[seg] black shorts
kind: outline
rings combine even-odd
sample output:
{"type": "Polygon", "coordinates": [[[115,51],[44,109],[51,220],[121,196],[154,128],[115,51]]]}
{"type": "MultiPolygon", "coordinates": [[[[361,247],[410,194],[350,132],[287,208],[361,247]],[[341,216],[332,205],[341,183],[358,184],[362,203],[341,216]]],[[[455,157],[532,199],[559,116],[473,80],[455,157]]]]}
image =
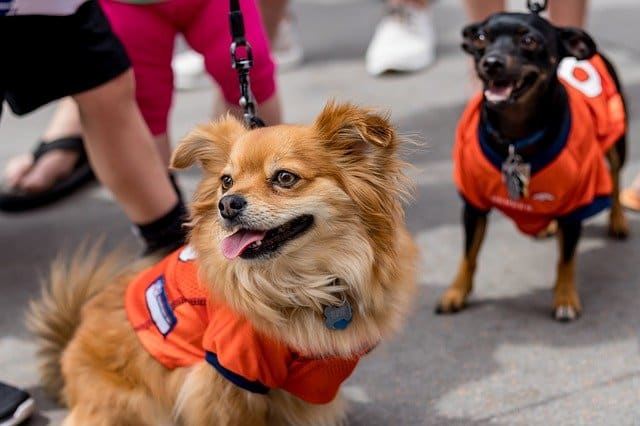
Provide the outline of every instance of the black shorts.
{"type": "Polygon", "coordinates": [[[96,0],[89,0],[81,5],[73,15],[62,16],[28,15],[6,16],[0,17],[0,40],[2,44],[0,51],[0,102],[5,99],[15,114],[20,115],[28,113],[49,102],[63,97],[76,94],[99,86],[113,79],[130,68],[130,63],[123,46],[119,40],[113,33],[107,19],[96,0]]]}

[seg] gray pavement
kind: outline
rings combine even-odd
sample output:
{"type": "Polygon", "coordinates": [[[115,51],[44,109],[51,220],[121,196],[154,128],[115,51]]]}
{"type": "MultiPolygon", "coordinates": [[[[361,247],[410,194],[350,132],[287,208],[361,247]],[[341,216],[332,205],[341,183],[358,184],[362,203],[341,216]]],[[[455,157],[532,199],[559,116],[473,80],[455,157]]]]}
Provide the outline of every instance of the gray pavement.
{"type": "MultiPolygon", "coordinates": [[[[606,217],[601,215],[589,221],[579,249],[578,280],[584,307],[584,317],[572,324],[557,324],[550,319],[551,290],[556,259],[555,241],[534,241],[517,234],[512,224],[495,212],[492,216],[469,309],[455,316],[439,317],[433,314],[434,305],[454,273],[460,255],[462,232],[458,222],[460,204],[451,180],[450,152],[455,124],[468,93],[468,62],[457,46],[464,17],[460,0],[439,0],[434,7],[439,42],[437,64],[422,73],[369,78],[364,71],[364,52],[382,8],[380,2],[363,0],[293,0],[307,61],[301,67],[279,75],[286,121],[310,123],[329,97],[386,109],[403,133],[414,135],[421,143],[407,154],[415,167],[416,197],[407,210],[408,223],[422,249],[421,292],[404,332],[376,349],[361,364],[344,388],[351,405],[349,422],[354,425],[454,425],[458,424],[543,425],[640,425],[640,360],[638,348],[640,316],[640,279],[638,275],[640,240],[640,215],[630,216],[633,237],[624,243],[606,240],[606,217]]],[[[96,185],[50,208],[21,215],[0,215],[0,284],[3,290],[0,300],[0,379],[25,387],[35,395],[40,411],[29,425],[59,424],[65,410],[43,397],[35,372],[33,340],[24,329],[23,316],[28,300],[38,293],[39,279],[61,248],[72,248],[82,240],[105,234],[108,246],[123,244],[136,248],[127,220],[105,190],[96,185]]],[[[640,46],[640,4],[635,0],[592,0],[589,30],[617,64],[631,106],[630,160],[623,175],[626,183],[640,170],[640,46]]],[[[20,120],[5,113],[0,128],[0,163],[33,144],[52,110],[50,106],[20,120]]],[[[173,135],[178,138],[196,123],[206,121],[211,108],[211,91],[206,89],[177,93],[172,119],[173,135]]],[[[188,192],[194,187],[199,174],[193,169],[180,177],[188,192]]]]}

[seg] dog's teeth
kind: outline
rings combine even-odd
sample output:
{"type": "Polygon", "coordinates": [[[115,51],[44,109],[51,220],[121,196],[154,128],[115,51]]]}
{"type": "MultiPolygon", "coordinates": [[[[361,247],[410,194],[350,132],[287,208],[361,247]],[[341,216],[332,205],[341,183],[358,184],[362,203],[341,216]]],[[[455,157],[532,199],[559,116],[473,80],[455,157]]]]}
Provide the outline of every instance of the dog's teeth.
{"type": "Polygon", "coordinates": [[[250,244],[248,247],[249,248],[253,249],[261,246],[262,244],[262,243],[261,239],[250,244]]]}

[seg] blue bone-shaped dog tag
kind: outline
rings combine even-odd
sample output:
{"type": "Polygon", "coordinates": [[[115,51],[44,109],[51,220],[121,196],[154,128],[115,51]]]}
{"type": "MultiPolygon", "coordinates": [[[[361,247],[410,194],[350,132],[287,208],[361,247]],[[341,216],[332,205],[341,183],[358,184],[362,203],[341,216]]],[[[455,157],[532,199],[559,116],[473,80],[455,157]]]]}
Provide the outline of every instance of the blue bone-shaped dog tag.
{"type": "Polygon", "coordinates": [[[325,306],[323,312],[326,326],[331,329],[338,330],[345,330],[352,320],[352,309],[350,304],[347,300],[344,303],[338,306],[325,306]]]}

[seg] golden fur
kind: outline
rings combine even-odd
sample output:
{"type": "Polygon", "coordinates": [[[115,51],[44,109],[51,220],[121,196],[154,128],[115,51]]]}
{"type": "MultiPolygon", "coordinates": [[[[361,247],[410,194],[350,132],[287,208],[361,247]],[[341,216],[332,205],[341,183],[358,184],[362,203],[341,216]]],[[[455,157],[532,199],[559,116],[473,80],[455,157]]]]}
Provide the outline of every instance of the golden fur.
{"type": "MultiPolygon", "coordinates": [[[[178,145],[172,159],[172,167],[183,168],[198,162],[203,168],[203,178],[194,195],[190,225],[190,242],[198,254],[201,281],[247,319],[261,332],[305,353],[347,357],[379,342],[397,329],[408,312],[415,289],[417,250],[405,226],[402,203],[408,187],[397,152],[400,140],[387,118],[356,106],[328,104],[311,126],[282,125],[249,131],[232,116],[196,129],[178,145]],[[218,210],[222,174],[232,175],[234,184],[225,194],[240,194],[248,200],[248,215],[266,229],[280,225],[302,213],[314,215],[313,228],[283,246],[277,256],[264,260],[224,259],[219,242],[230,233],[223,225],[218,210]],[[325,327],[321,307],[340,302],[340,293],[348,297],[355,316],[346,330],[335,331],[325,327]],[[275,187],[268,179],[281,168],[301,177],[292,188],[275,187]]],[[[41,300],[32,304],[28,323],[39,338],[43,384],[68,405],[71,411],[64,425],[264,425],[268,424],[309,425],[335,425],[345,421],[345,407],[339,395],[329,404],[313,405],[275,388],[266,395],[252,394],[230,383],[204,362],[187,368],[166,369],[143,349],[125,315],[123,294],[131,277],[150,262],[144,261],[123,268],[115,255],[102,262],[95,253],[72,260],[70,268],[59,263],[41,300]]]]}

